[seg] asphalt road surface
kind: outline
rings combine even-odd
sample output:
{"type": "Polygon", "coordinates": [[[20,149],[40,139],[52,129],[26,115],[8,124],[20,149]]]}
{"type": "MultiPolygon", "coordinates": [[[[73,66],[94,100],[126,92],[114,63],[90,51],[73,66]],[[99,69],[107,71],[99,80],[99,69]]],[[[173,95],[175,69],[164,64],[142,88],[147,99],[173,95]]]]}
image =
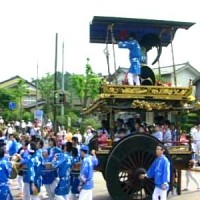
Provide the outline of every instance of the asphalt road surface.
{"type": "MultiPolygon", "coordinates": [[[[95,187],[93,192],[94,196],[93,200],[112,200],[109,196],[109,195],[106,188],[106,184],[100,172],[95,172],[95,187]]],[[[197,186],[195,184],[191,179],[190,182],[190,186],[189,191],[183,191],[181,195],[177,196],[178,195],[169,195],[169,198],[167,199],[176,200],[200,200],[200,190],[197,190],[197,186]]],[[[14,196],[14,200],[21,200],[21,198],[15,196],[19,193],[19,190],[17,188],[16,190],[17,182],[16,180],[13,180],[11,184],[11,189],[14,196]]],[[[185,171],[183,171],[182,176],[182,190],[185,186],[186,182],[185,175],[185,171]]],[[[41,199],[44,200],[48,200],[48,198],[44,196],[46,196],[46,194],[45,190],[43,187],[41,194],[41,199]]],[[[194,172],[199,181],[200,181],[200,172],[194,172]]]]}

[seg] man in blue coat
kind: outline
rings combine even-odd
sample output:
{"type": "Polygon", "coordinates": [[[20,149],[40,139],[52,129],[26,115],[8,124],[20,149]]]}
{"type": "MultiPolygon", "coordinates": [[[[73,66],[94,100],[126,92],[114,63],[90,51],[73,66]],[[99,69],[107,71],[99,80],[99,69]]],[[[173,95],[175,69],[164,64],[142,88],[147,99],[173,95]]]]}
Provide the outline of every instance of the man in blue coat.
{"type": "Polygon", "coordinates": [[[128,39],[127,41],[121,41],[118,43],[118,47],[121,48],[125,48],[129,49],[129,58],[131,66],[130,66],[127,77],[128,79],[128,84],[131,85],[140,85],[140,81],[139,77],[141,73],[141,67],[142,55],[142,51],[140,46],[136,39],[135,34],[131,34],[128,39]]]}
{"type": "Polygon", "coordinates": [[[70,177],[71,163],[71,159],[69,155],[62,153],[56,153],[55,156],[54,160],[52,161],[53,167],[57,169],[58,170],[58,174],[59,180],[57,187],[55,189],[55,199],[58,200],[68,200],[69,197],[68,197],[70,185],[70,177]]]}
{"type": "Polygon", "coordinates": [[[8,179],[11,175],[12,167],[10,163],[11,162],[9,162],[5,159],[4,158],[4,149],[0,148],[0,200],[13,200],[13,198],[11,194],[8,182],[8,179]]]}
{"type": "Polygon", "coordinates": [[[164,154],[164,150],[165,151],[162,146],[163,145],[158,144],[156,148],[156,153],[157,157],[152,164],[147,172],[147,174],[143,174],[139,177],[142,179],[146,177],[150,178],[154,178],[155,186],[155,188],[152,196],[152,200],[158,200],[158,199],[162,200],[166,200],[167,198],[167,192],[169,188],[170,178],[170,163],[168,159],[164,154]]]}
{"type": "Polygon", "coordinates": [[[8,147],[8,152],[10,156],[12,156],[16,154],[19,148],[17,147],[19,147],[16,140],[14,135],[12,134],[9,135],[9,140],[7,145],[8,145],[7,149],[8,147]]]}
{"type": "Polygon", "coordinates": [[[37,152],[36,144],[32,142],[30,144],[30,148],[28,149],[29,153],[29,154],[27,157],[23,158],[21,162],[19,163],[22,165],[26,165],[26,168],[23,169],[23,173],[24,189],[24,199],[29,200],[30,198],[36,200],[40,200],[39,194],[41,185],[42,185],[42,161],[41,157],[38,157],[37,152]]]}
{"type": "Polygon", "coordinates": [[[47,163],[51,163],[51,157],[50,159],[48,149],[43,149],[42,154],[42,182],[44,185],[48,195],[49,200],[54,200],[55,194],[56,183],[55,178],[56,180],[57,174],[56,169],[52,168],[47,168],[46,165],[47,163]]]}
{"type": "Polygon", "coordinates": [[[95,152],[93,149],[91,152],[92,156],[90,155],[89,154],[89,147],[85,145],[82,145],[80,149],[81,156],[83,159],[82,165],[79,178],[80,181],[79,188],[80,191],[79,200],[91,200],[93,199],[92,195],[93,196],[92,192],[94,185],[93,175],[94,165],[95,167],[98,163],[98,160],[95,154],[95,152]]]}

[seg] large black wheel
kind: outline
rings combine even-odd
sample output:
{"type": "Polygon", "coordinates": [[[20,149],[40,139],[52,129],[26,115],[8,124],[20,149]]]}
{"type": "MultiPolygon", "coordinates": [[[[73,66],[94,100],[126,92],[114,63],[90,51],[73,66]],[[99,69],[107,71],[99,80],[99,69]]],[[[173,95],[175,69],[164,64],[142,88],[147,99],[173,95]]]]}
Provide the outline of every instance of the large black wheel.
{"type": "MultiPolygon", "coordinates": [[[[146,178],[143,180],[138,179],[140,175],[146,172],[156,157],[155,151],[158,140],[148,135],[140,134],[135,135],[131,136],[125,138],[116,145],[111,152],[106,165],[105,173],[105,177],[108,191],[111,197],[115,200],[134,200],[132,199],[138,200],[140,199],[147,200],[151,199],[152,193],[154,189],[154,180],[146,178]]],[[[166,151],[167,158],[169,156],[167,149],[166,151]]]]}

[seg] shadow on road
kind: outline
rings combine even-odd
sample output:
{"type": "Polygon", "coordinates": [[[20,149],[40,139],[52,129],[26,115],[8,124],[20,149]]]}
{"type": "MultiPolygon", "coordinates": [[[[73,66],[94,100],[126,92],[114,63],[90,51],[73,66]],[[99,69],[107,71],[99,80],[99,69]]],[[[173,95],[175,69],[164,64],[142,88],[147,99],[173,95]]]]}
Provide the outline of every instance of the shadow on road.
{"type": "Polygon", "coordinates": [[[94,196],[94,198],[92,199],[97,200],[112,200],[112,198],[108,196],[102,195],[97,195],[99,196],[94,196]]]}

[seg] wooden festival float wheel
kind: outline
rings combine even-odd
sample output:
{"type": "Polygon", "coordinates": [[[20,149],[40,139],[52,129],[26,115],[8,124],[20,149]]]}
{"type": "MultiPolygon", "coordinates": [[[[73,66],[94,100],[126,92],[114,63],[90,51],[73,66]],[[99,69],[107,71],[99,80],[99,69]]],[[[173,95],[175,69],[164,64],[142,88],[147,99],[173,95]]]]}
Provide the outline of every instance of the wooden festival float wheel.
{"type": "MultiPolygon", "coordinates": [[[[110,153],[106,166],[105,171],[105,177],[107,184],[107,188],[110,195],[114,200],[137,200],[141,199],[146,200],[150,200],[154,189],[154,182],[152,179],[146,178],[142,180],[138,179],[140,175],[145,173],[148,169],[156,157],[155,150],[157,145],[159,141],[155,138],[151,136],[143,134],[136,134],[125,138],[116,145],[110,153]]],[[[166,148],[166,155],[169,159],[169,154],[166,148]]]]}

